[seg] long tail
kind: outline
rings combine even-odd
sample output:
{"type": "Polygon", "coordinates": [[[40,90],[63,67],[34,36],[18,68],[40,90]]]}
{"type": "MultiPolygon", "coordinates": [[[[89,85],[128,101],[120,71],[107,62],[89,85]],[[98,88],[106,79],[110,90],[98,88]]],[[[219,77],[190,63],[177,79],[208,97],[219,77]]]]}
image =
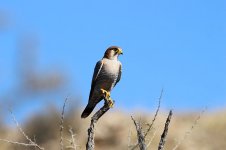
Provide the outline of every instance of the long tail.
{"type": "Polygon", "coordinates": [[[93,103],[88,103],[85,109],[81,115],[81,118],[85,118],[89,116],[95,107],[97,105],[93,103]]]}

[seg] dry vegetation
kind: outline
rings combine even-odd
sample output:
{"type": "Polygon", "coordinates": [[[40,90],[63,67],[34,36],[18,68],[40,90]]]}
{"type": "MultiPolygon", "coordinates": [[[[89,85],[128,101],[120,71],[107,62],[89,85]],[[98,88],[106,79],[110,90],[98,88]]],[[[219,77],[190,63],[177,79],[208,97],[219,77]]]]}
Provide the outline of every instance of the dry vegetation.
{"type": "MultiPolygon", "coordinates": [[[[18,126],[24,131],[17,128],[17,123],[13,126],[9,126],[0,118],[0,146],[0,150],[34,150],[39,149],[36,147],[26,147],[26,145],[12,144],[12,142],[26,143],[31,144],[33,141],[47,150],[78,149],[85,149],[87,140],[87,130],[90,124],[90,117],[86,119],[81,119],[80,116],[81,110],[76,107],[65,108],[64,118],[62,123],[62,118],[61,111],[52,108],[30,117],[18,126]],[[30,138],[30,142],[23,134],[23,132],[30,138]]],[[[216,112],[206,113],[199,120],[199,113],[174,113],[170,125],[164,150],[222,150],[226,149],[226,118],[225,120],[226,110],[216,112]]],[[[19,85],[17,85],[5,93],[0,95],[0,98],[6,101],[0,101],[1,108],[5,106],[8,103],[16,105],[22,101],[25,97],[29,96],[32,101],[32,95],[43,93],[47,93],[51,90],[58,94],[58,88],[67,87],[66,83],[67,79],[61,70],[50,70],[54,67],[47,68],[48,71],[39,70],[36,63],[37,53],[37,39],[25,36],[24,39],[18,39],[18,55],[17,57],[18,61],[14,64],[17,71],[18,81],[19,85]]],[[[108,112],[97,121],[95,132],[95,148],[98,150],[131,150],[137,143],[137,134],[133,120],[131,120],[131,114],[124,113],[114,109],[108,112]]],[[[141,123],[143,132],[149,130],[148,134],[144,134],[146,142],[147,149],[157,149],[159,144],[160,139],[168,113],[160,111],[151,129],[150,126],[156,113],[143,113],[137,112],[133,118],[141,123]]],[[[0,12],[0,31],[5,29],[9,24],[7,16],[5,13],[0,12]]],[[[5,115],[4,113],[0,113],[1,117],[5,115]]],[[[140,149],[137,145],[135,149],[140,149]]]]}
{"type": "MultiPolygon", "coordinates": [[[[179,145],[178,150],[212,150],[216,149],[221,150],[225,149],[226,145],[225,141],[226,137],[226,120],[225,118],[226,112],[222,110],[221,112],[205,113],[201,118],[191,133],[186,134],[191,128],[199,113],[190,113],[182,114],[174,113],[169,129],[168,135],[165,147],[165,149],[172,149],[176,146],[178,142],[186,136],[184,141],[179,145]]],[[[95,148],[99,150],[122,150],[127,149],[137,143],[136,130],[129,114],[116,111],[108,111],[99,121],[96,126],[95,144],[95,148]]],[[[22,128],[27,135],[47,150],[55,150],[60,149],[60,119],[61,115],[60,112],[51,110],[32,117],[26,122],[21,125],[22,128]]],[[[90,123],[90,118],[86,119],[80,119],[80,115],[79,111],[66,111],[64,118],[64,146],[68,148],[72,144],[68,141],[71,140],[70,126],[75,134],[74,138],[77,149],[85,149],[87,137],[87,129],[90,123]]],[[[160,138],[167,115],[167,113],[160,113],[153,127],[145,139],[148,147],[147,149],[157,149],[160,138]]],[[[17,129],[8,127],[1,125],[0,138],[8,139],[20,142],[26,142],[26,140],[17,129]]],[[[5,150],[13,150],[36,149],[33,147],[27,147],[15,145],[0,141],[0,149],[5,150]]],[[[143,114],[138,116],[134,116],[134,118],[140,118],[144,131],[147,127],[146,123],[152,122],[153,114],[143,114]]]]}

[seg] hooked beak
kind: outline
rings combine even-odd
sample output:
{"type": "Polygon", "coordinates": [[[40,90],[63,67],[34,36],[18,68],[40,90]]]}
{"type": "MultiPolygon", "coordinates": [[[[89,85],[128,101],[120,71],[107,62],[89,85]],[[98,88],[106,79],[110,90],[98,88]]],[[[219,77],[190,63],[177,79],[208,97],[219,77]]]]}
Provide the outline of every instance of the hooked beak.
{"type": "Polygon", "coordinates": [[[117,51],[116,51],[118,55],[122,54],[123,56],[123,52],[122,49],[117,49],[117,51]]]}

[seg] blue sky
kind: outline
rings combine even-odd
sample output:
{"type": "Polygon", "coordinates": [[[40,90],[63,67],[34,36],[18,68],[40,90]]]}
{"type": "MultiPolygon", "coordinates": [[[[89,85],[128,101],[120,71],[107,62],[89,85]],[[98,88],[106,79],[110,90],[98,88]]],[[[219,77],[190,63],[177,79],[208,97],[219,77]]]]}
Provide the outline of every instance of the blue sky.
{"type": "MultiPolygon", "coordinates": [[[[200,110],[206,106],[212,109],[221,108],[225,108],[226,104],[226,21],[226,1],[222,0],[215,1],[207,0],[174,0],[170,1],[144,0],[136,1],[132,0],[88,1],[75,1],[70,0],[66,1],[34,1],[24,0],[11,2],[0,0],[0,8],[10,13],[12,24],[7,30],[0,32],[0,50],[1,54],[0,65],[0,82],[2,82],[0,89],[4,92],[8,90],[17,80],[15,72],[15,63],[17,55],[16,44],[20,36],[24,33],[31,33],[37,35],[39,42],[37,67],[41,70],[46,70],[52,67],[60,67],[70,78],[70,85],[61,93],[79,93],[82,98],[82,106],[86,104],[90,88],[90,84],[93,71],[96,61],[102,58],[104,52],[107,47],[113,45],[117,45],[123,48],[124,54],[120,59],[123,65],[123,73],[121,81],[112,93],[112,97],[116,100],[116,107],[126,110],[143,109],[152,111],[153,106],[157,106],[157,99],[162,88],[164,89],[163,107],[178,110],[200,110]]],[[[28,105],[35,108],[38,105],[43,106],[39,103],[35,102],[28,105]]],[[[62,98],[63,94],[58,99],[62,98]]]]}

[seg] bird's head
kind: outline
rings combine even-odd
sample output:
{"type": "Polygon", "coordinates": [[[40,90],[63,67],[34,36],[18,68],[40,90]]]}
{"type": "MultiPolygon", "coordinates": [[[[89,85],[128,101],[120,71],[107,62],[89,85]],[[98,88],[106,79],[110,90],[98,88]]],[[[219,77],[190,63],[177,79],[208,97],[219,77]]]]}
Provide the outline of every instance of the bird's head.
{"type": "Polygon", "coordinates": [[[123,52],[121,48],[116,46],[112,46],[110,47],[105,51],[104,58],[111,59],[118,59],[118,56],[122,54],[123,54],[123,52]]]}

